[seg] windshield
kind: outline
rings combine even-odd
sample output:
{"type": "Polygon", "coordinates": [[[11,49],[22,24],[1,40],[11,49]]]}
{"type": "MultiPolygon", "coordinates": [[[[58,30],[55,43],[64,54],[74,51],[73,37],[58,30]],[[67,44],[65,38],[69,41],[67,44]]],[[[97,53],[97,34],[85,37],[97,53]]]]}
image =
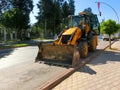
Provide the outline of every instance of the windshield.
{"type": "Polygon", "coordinates": [[[85,22],[85,18],[82,16],[71,16],[67,18],[64,20],[64,25],[67,26],[69,27],[67,28],[75,27],[79,27],[77,26],[81,25],[82,22],[85,22]]]}
{"type": "Polygon", "coordinates": [[[68,21],[68,27],[77,27],[79,25],[80,17],[78,16],[71,16],[68,21]]]}
{"type": "Polygon", "coordinates": [[[79,27],[77,26],[81,25],[82,22],[85,22],[85,18],[81,16],[71,16],[68,21],[68,27],[79,27]]]}

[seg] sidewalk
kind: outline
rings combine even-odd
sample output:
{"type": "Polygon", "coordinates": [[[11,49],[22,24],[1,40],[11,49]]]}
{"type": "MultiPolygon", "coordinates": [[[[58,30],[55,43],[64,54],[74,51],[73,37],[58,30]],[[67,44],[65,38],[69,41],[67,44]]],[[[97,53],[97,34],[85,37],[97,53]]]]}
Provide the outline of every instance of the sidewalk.
{"type": "MultiPolygon", "coordinates": [[[[58,85],[54,88],[52,89],[55,90],[120,90],[120,41],[116,41],[112,46],[112,48],[115,48],[115,50],[110,50],[108,49],[104,51],[99,56],[93,60],[88,64],[85,64],[87,65],[81,68],[66,79],[63,81],[58,85]]],[[[103,47],[102,43],[101,42],[99,49],[103,47]]]]}

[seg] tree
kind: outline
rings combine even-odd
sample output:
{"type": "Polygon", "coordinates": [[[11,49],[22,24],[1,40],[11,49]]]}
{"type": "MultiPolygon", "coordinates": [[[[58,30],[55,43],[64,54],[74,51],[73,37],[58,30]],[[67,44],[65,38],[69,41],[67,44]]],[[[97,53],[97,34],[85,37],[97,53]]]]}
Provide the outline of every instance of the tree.
{"type": "Polygon", "coordinates": [[[9,8],[9,3],[11,3],[7,1],[9,0],[0,0],[0,25],[2,22],[2,15],[3,11],[9,8]]]}
{"type": "Polygon", "coordinates": [[[69,13],[70,15],[74,15],[75,9],[74,2],[76,1],[72,0],[69,0],[69,13]]]}
{"type": "Polygon", "coordinates": [[[53,9],[54,11],[53,6],[54,8],[52,0],[40,0],[37,5],[38,9],[39,9],[38,16],[36,16],[36,19],[39,21],[37,23],[39,26],[40,27],[44,30],[44,36],[45,38],[47,34],[48,37],[49,35],[48,31],[49,33],[49,29],[54,30],[52,28],[54,24],[53,25],[54,17],[53,15],[56,14],[52,12],[54,12],[53,9]]]}
{"type": "Polygon", "coordinates": [[[14,13],[13,12],[9,10],[10,11],[5,11],[1,16],[2,20],[1,18],[2,22],[1,22],[3,26],[10,28],[14,27],[13,26],[13,15],[14,13]]]}
{"type": "Polygon", "coordinates": [[[108,19],[110,20],[104,21],[101,25],[101,32],[105,34],[109,35],[109,47],[111,50],[111,35],[117,32],[119,27],[118,26],[114,20],[108,19]]]}
{"type": "Polygon", "coordinates": [[[10,9],[11,4],[11,0],[0,0],[0,12],[1,12],[7,9],[10,9]]]}
{"type": "Polygon", "coordinates": [[[33,9],[33,0],[2,0],[0,3],[3,3],[3,5],[4,6],[0,7],[0,11],[2,12],[1,16],[2,16],[1,20],[3,25],[8,28],[14,28],[18,30],[17,33],[18,31],[18,38],[22,38],[22,33],[27,31],[25,30],[30,27],[30,20],[29,15],[30,13],[33,9]]]}
{"type": "Polygon", "coordinates": [[[29,15],[30,13],[33,9],[33,0],[13,0],[12,3],[13,8],[15,8],[16,12],[14,16],[14,20],[16,24],[15,25],[18,30],[18,37],[22,39],[24,36],[23,35],[26,31],[26,29],[30,27],[29,23],[30,25],[30,20],[29,15]]]}
{"type": "Polygon", "coordinates": [[[1,21],[2,19],[1,23],[3,27],[4,25],[4,28],[2,28],[4,32],[4,39],[6,42],[6,28],[7,30],[7,34],[13,33],[12,32],[14,26],[13,23],[14,25],[14,20],[13,19],[14,13],[12,11],[8,10],[9,11],[5,11],[1,16],[1,21]],[[11,28],[11,29],[10,30],[10,28],[11,28]]]}
{"type": "Polygon", "coordinates": [[[63,3],[62,10],[62,17],[64,18],[68,17],[69,13],[69,6],[67,2],[66,1],[63,3]]]}
{"type": "Polygon", "coordinates": [[[38,21],[37,24],[42,26],[39,27],[42,27],[44,31],[44,34],[48,36],[50,35],[48,34],[52,33],[53,37],[55,33],[59,34],[57,33],[61,32],[62,29],[61,24],[62,19],[67,17],[69,15],[74,15],[75,10],[74,1],[75,0],[69,0],[68,4],[67,1],[61,0],[40,0],[37,5],[38,9],[39,9],[38,16],[36,17],[38,21]]]}
{"type": "Polygon", "coordinates": [[[40,26],[39,28],[39,25],[35,24],[34,24],[31,28],[32,32],[31,30],[31,37],[34,38],[39,38],[37,37],[42,38],[43,38],[43,31],[40,26]]]}
{"type": "Polygon", "coordinates": [[[119,33],[120,31],[120,24],[117,24],[118,30],[119,33]]]}
{"type": "Polygon", "coordinates": [[[51,32],[54,37],[54,33],[57,33],[59,31],[60,27],[60,25],[61,21],[60,21],[62,17],[61,11],[61,7],[63,0],[40,0],[37,5],[38,9],[39,9],[38,16],[35,18],[39,21],[38,22],[37,21],[38,25],[43,25],[45,26],[41,26],[39,27],[43,27],[44,33],[44,35],[51,36],[50,34],[51,32]]]}
{"type": "Polygon", "coordinates": [[[54,28],[53,35],[56,33],[60,32],[60,25],[62,18],[61,4],[61,1],[57,0],[58,1],[54,2],[54,13],[55,11],[54,18],[54,28]]]}

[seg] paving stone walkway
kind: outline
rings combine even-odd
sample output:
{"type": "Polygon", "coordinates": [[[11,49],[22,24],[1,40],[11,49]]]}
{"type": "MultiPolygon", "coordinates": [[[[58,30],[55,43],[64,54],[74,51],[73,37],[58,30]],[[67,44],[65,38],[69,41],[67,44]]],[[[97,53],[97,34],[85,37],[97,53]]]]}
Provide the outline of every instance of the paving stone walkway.
{"type": "MultiPolygon", "coordinates": [[[[87,64],[83,67],[78,70],[66,79],[63,81],[58,85],[51,90],[120,90],[120,41],[116,41],[112,46],[113,50],[105,49],[107,50],[103,51],[102,52],[99,56],[94,59],[88,64],[87,64]]],[[[104,48],[103,47],[102,43],[101,43],[98,48],[100,49],[104,48]]],[[[104,44],[106,45],[105,42],[104,44]]]]}

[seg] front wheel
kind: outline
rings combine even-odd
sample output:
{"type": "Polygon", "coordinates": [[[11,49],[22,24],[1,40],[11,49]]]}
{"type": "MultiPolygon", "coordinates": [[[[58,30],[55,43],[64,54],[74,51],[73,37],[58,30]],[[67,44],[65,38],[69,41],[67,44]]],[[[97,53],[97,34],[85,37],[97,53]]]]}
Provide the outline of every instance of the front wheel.
{"type": "Polygon", "coordinates": [[[87,42],[83,41],[81,41],[78,46],[79,48],[80,56],[83,58],[87,57],[88,53],[88,46],[87,42]]]}

